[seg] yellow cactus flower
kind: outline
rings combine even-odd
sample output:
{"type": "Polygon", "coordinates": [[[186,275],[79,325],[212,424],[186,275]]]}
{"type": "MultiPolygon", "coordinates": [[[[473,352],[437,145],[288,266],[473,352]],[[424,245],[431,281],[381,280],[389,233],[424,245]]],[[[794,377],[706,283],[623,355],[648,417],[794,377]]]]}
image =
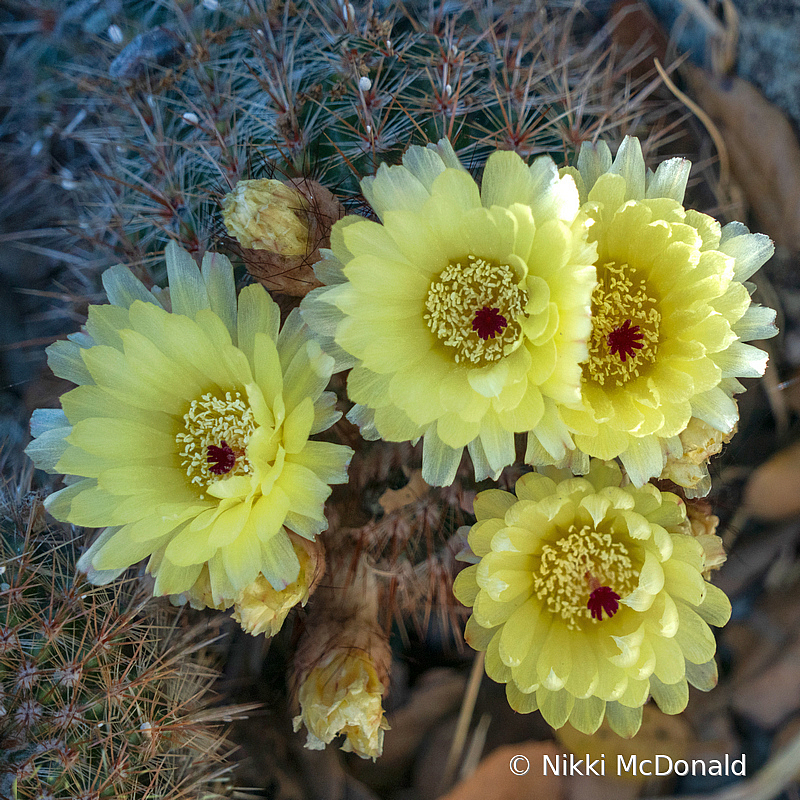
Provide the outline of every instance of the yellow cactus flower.
{"type": "Polygon", "coordinates": [[[423,479],[430,485],[452,484],[465,446],[469,449],[478,479],[495,475],[515,460],[514,434],[534,430],[553,449],[563,453],[574,444],[558,418],[557,405],[580,401],[581,361],[587,357],[591,292],[595,284],[595,248],[587,244],[586,224],[572,177],[559,177],[553,161],[544,155],[528,166],[514,152],[497,152],[488,157],[480,188],[458,160],[449,142],[443,138],[437,145],[411,146],[398,166],[381,165],[376,176],[362,180],[362,191],[383,223],[347,216],[332,228],[331,249],[315,267],[316,276],[325,285],[306,296],[300,309],[340,369],[352,367],[348,380],[348,395],[356,404],[349,416],[366,438],[400,441],[423,439],[423,479]]]}
{"type": "Polygon", "coordinates": [[[382,706],[382,697],[385,688],[374,665],[366,653],[358,651],[332,653],[310,671],[299,689],[301,713],[292,721],[296,732],[304,723],[308,731],[306,745],[307,749],[324,749],[339,733],[347,736],[342,750],[354,752],[363,758],[376,758],[382,754],[384,731],[389,728],[382,706]]]}
{"type": "Polygon", "coordinates": [[[146,556],[158,596],[190,591],[206,565],[214,606],[244,590],[261,573],[277,592],[298,579],[300,564],[286,529],[311,540],[328,526],[323,509],[332,483],[346,482],[351,449],[339,445],[308,440],[310,435],[328,428],[338,417],[333,393],[325,392],[334,361],[322,352],[297,313],[291,313],[279,333],[279,309],[261,285],[246,286],[237,301],[231,264],[222,256],[207,253],[200,271],[189,254],[170,243],[166,255],[171,313],[161,303],[166,294],[149,291],[122,265],[106,271],[103,280],[111,305],[90,306],[86,330],[48,348],[49,363],[55,374],[79,385],[61,397],[62,409],[36,411],[31,422],[34,440],[26,450],[38,468],[67,475],[67,487],[51,495],[44,504],[55,518],[78,525],[105,528],[78,564],[95,584],[106,583],[146,556]]]}
{"type": "Polygon", "coordinates": [[[519,478],[515,495],[497,489],[480,493],[475,500],[476,523],[469,532],[469,544],[479,562],[459,573],[454,586],[457,599],[474,610],[466,627],[466,639],[475,649],[486,650],[486,673],[497,682],[506,683],[510,706],[523,713],[539,709],[548,723],[557,729],[569,721],[578,731],[594,733],[605,715],[614,730],[624,737],[635,735],[641,723],[642,706],[651,694],[664,713],[677,714],[686,707],[689,683],[705,691],[716,685],[715,640],[708,625],[723,626],[730,616],[730,605],[723,592],[703,579],[704,550],[691,531],[684,504],[677,496],[659,491],[651,483],[639,488],[625,484],[618,464],[592,460],[587,475],[581,479],[551,467],[519,478]]]}
{"type": "Polygon", "coordinates": [[[208,566],[204,565],[199,577],[193,586],[172,600],[187,602],[195,609],[213,608],[224,611],[233,605],[233,619],[239,622],[245,632],[255,636],[263,633],[270,637],[278,633],[291,610],[298,605],[305,606],[316,585],[324,572],[324,554],[320,543],[308,541],[290,533],[289,538],[300,565],[300,569],[297,578],[280,590],[275,589],[260,572],[254,580],[232,598],[218,597],[215,601],[211,585],[208,566]]]}
{"type": "Polygon", "coordinates": [[[245,248],[268,251],[286,256],[305,255],[309,248],[309,222],[308,217],[309,203],[298,190],[275,179],[239,180],[232,192],[226,195],[222,201],[223,221],[230,235],[245,248]]]}
{"type": "MultiPolygon", "coordinates": [[[[773,243],[763,234],[752,234],[737,221],[722,227],[709,216],[682,206],[690,162],[679,158],[664,161],[654,173],[647,174],[639,140],[627,136],[613,161],[607,144],[583,145],[576,168],[562,171],[576,179],[584,209],[593,220],[589,239],[598,244],[597,285],[592,297],[592,322],[588,360],[583,367],[581,407],[560,409],[566,431],[573,436],[578,449],[567,457],[529,436],[528,462],[535,465],[554,464],[584,472],[590,456],[605,459],[619,457],[637,487],[662,473],[668,457],[678,461],[685,451],[681,436],[693,418],[727,435],[739,420],[733,395],[745,390],[737,378],[760,376],[764,371],[768,354],[744,342],[775,336],[774,311],[751,303],[752,284],[745,283],[772,255],[773,243]]],[[[706,493],[711,486],[704,463],[686,474],[691,496],[706,493]]],[[[673,479],[682,479],[680,471],[672,472],[673,479]]]]}

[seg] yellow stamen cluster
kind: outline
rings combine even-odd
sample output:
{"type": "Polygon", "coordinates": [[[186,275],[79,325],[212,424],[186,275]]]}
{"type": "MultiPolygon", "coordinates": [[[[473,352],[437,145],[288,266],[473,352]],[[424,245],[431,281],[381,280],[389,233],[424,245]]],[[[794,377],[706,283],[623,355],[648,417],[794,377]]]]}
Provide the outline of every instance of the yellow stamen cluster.
{"type": "Polygon", "coordinates": [[[591,613],[588,607],[588,600],[595,585],[608,586],[622,599],[635,588],[638,576],[628,551],[624,544],[614,539],[611,534],[598,531],[586,525],[579,529],[575,525],[571,525],[566,536],[553,543],[547,543],[542,547],[539,569],[534,571],[533,584],[536,595],[553,614],[560,616],[571,630],[580,629],[586,620],[591,620],[591,613]]]}
{"type": "Polygon", "coordinates": [[[518,319],[522,314],[528,299],[527,293],[519,284],[519,278],[510,266],[498,264],[471,255],[466,258],[454,261],[432,281],[425,304],[427,312],[424,317],[429,327],[445,346],[454,349],[453,357],[456,363],[466,362],[474,366],[482,366],[499,360],[513,351],[521,339],[522,327],[518,319]],[[483,339],[473,327],[476,313],[485,307],[495,309],[508,323],[496,335],[483,339]]]}
{"type": "Polygon", "coordinates": [[[234,474],[248,474],[251,469],[245,453],[249,439],[256,427],[252,410],[240,392],[226,392],[224,399],[208,393],[191,402],[188,412],[184,416],[184,432],[176,434],[176,440],[182,448],[180,454],[181,462],[191,483],[202,489],[219,480],[234,474]],[[224,440],[236,456],[234,468],[222,475],[211,472],[208,457],[208,446],[221,447],[224,440]]]}
{"type": "Polygon", "coordinates": [[[608,382],[613,386],[622,386],[629,381],[640,376],[643,370],[655,362],[658,346],[661,317],[656,299],[646,280],[628,265],[611,262],[598,268],[598,283],[592,295],[592,307],[593,323],[589,344],[589,359],[584,368],[584,376],[602,386],[608,382]],[[628,319],[632,328],[638,325],[642,347],[636,349],[623,360],[619,353],[614,353],[609,346],[608,335],[625,324],[628,319]]]}

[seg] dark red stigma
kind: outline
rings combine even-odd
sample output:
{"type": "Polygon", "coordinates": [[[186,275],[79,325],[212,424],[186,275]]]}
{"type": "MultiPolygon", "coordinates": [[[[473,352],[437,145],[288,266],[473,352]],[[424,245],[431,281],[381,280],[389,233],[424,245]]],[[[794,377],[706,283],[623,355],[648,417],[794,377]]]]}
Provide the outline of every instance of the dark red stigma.
{"type": "Polygon", "coordinates": [[[618,610],[620,596],[609,587],[605,586],[600,586],[593,590],[588,600],[587,605],[591,613],[592,618],[599,620],[603,619],[604,610],[610,619],[618,610]]]}
{"type": "Polygon", "coordinates": [[[635,350],[640,349],[645,345],[642,343],[643,335],[640,331],[640,326],[635,326],[631,327],[631,319],[626,319],[622,326],[617,328],[607,335],[607,343],[612,355],[619,354],[622,362],[626,361],[627,356],[631,356],[635,354],[635,350]]]}
{"type": "Polygon", "coordinates": [[[208,446],[207,462],[209,466],[209,470],[212,474],[219,475],[225,474],[229,472],[234,468],[236,460],[236,455],[230,446],[223,440],[220,447],[213,445],[208,446]]]}
{"type": "Polygon", "coordinates": [[[508,324],[507,319],[499,313],[497,309],[485,306],[476,312],[472,325],[472,329],[477,332],[480,338],[484,340],[494,337],[503,331],[508,324]]]}

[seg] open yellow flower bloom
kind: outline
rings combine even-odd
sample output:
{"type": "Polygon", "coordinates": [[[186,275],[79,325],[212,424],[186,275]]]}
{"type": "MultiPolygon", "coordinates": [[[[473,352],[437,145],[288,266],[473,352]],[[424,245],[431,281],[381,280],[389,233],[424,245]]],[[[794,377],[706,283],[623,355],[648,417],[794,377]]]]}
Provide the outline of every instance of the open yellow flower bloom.
{"type": "Polygon", "coordinates": [[[677,714],[686,707],[689,683],[706,691],[716,684],[715,641],[708,625],[724,626],[731,612],[725,593],[703,579],[704,551],[691,532],[683,501],[648,484],[640,488],[624,484],[617,464],[593,460],[585,478],[570,477],[568,471],[551,468],[519,478],[515,495],[499,490],[482,491],[475,500],[476,523],[469,532],[469,545],[480,561],[459,573],[454,588],[458,600],[474,609],[466,628],[466,640],[477,650],[486,650],[486,672],[492,679],[506,684],[510,706],[523,713],[539,709],[547,722],[557,729],[568,721],[580,731],[593,734],[606,715],[613,729],[622,736],[634,736],[641,723],[641,708],[651,694],[664,713],[677,714]]]}
{"type": "Polygon", "coordinates": [[[381,165],[376,176],[362,180],[362,190],[383,224],[350,215],[333,226],[330,251],[314,266],[317,277],[325,286],[310,293],[301,306],[303,314],[341,370],[352,366],[347,391],[356,405],[349,417],[366,437],[398,441],[423,439],[423,479],[432,486],[452,483],[465,446],[469,449],[478,479],[497,474],[515,460],[514,433],[535,430],[553,451],[565,453],[574,443],[558,420],[558,404],[579,402],[580,362],[586,358],[591,293],[595,283],[595,247],[587,244],[586,221],[579,211],[578,193],[571,177],[559,178],[553,160],[542,156],[529,167],[514,152],[496,152],[487,160],[480,189],[459,162],[447,139],[434,146],[410,147],[399,166],[381,165]]]}
{"type": "MultiPolygon", "coordinates": [[[[593,220],[589,238],[598,244],[597,285],[592,297],[592,329],[589,341],[589,358],[583,367],[581,408],[562,408],[561,417],[579,449],[566,459],[542,441],[528,451],[529,464],[571,465],[576,472],[585,472],[589,456],[607,459],[619,457],[636,486],[660,475],[668,459],[681,460],[685,445],[680,436],[694,417],[722,434],[730,434],[739,419],[733,395],[744,390],[738,378],[760,376],[764,371],[768,355],[744,341],[775,336],[774,311],[751,303],[752,285],[745,282],[772,256],[773,243],[763,234],[752,234],[739,222],[721,227],[712,217],[681,206],[691,163],[682,159],[667,160],[648,176],[638,139],[627,137],[613,161],[607,144],[582,146],[577,169],[563,170],[575,178],[585,210],[593,220]]],[[[707,493],[710,487],[705,466],[684,471],[695,495],[707,493]]]]}
{"type": "Polygon", "coordinates": [[[304,722],[308,732],[306,745],[307,749],[323,749],[340,733],[347,737],[342,749],[348,752],[354,752],[363,758],[376,758],[382,754],[384,731],[389,728],[382,706],[384,687],[379,678],[375,666],[367,656],[358,651],[334,653],[312,669],[302,684],[298,695],[302,713],[292,721],[296,732],[304,722]]]}
{"type": "Polygon", "coordinates": [[[111,305],[90,306],[86,330],[48,348],[49,363],[55,374],[79,385],[62,397],[62,409],[35,411],[32,422],[33,441],[27,451],[38,468],[67,475],[67,487],[47,498],[45,506],[57,519],[79,525],[105,528],[78,564],[95,584],[109,582],[132,564],[149,556],[148,569],[156,578],[155,594],[178,594],[191,589],[207,564],[213,605],[236,596],[261,574],[278,592],[297,579],[301,567],[285,529],[311,540],[327,526],[323,508],[332,483],[346,482],[351,449],[308,439],[311,434],[327,429],[338,417],[333,394],[324,391],[334,363],[320,349],[295,311],[279,331],[279,309],[261,285],[246,286],[237,301],[230,262],[222,256],[207,253],[200,271],[189,254],[170,243],[166,252],[171,313],[161,304],[167,293],[151,293],[124,266],[113,267],[102,276],[111,305]]]}

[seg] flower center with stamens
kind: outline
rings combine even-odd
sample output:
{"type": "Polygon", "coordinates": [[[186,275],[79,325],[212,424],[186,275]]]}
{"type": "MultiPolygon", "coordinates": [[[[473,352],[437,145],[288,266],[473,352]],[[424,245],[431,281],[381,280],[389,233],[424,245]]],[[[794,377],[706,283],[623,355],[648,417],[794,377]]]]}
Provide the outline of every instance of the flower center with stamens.
{"type": "Polygon", "coordinates": [[[183,418],[184,430],[176,435],[176,441],[181,449],[180,453],[181,463],[191,484],[197,486],[201,491],[213,483],[231,475],[250,474],[251,467],[246,455],[247,444],[256,426],[252,409],[239,392],[225,392],[224,398],[208,393],[192,402],[183,418]]]}
{"type": "Polygon", "coordinates": [[[518,347],[522,337],[521,318],[528,299],[527,292],[519,284],[519,278],[511,266],[497,264],[471,255],[453,262],[432,281],[425,304],[426,312],[423,317],[431,330],[452,354],[456,363],[472,366],[484,366],[508,355],[518,347]]]}
{"type": "Polygon", "coordinates": [[[655,362],[658,348],[661,317],[657,300],[645,279],[628,265],[611,262],[598,268],[598,284],[592,295],[592,330],[589,342],[589,359],[584,366],[584,377],[602,386],[621,386],[638,377],[655,362]]]}
{"type": "Polygon", "coordinates": [[[598,617],[597,608],[611,617],[618,609],[618,600],[630,594],[638,584],[638,574],[626,546],[611,535],[586,526],[579,528],[573,524],[564,536],[556,541],[544,543],[541,551],[539,568],[533,572],[533,588],[536,595],[550,612],[562,618],[570,630],[583,628],[590,623],[595,624],[603,618],[601,613],[598,617]]]}

